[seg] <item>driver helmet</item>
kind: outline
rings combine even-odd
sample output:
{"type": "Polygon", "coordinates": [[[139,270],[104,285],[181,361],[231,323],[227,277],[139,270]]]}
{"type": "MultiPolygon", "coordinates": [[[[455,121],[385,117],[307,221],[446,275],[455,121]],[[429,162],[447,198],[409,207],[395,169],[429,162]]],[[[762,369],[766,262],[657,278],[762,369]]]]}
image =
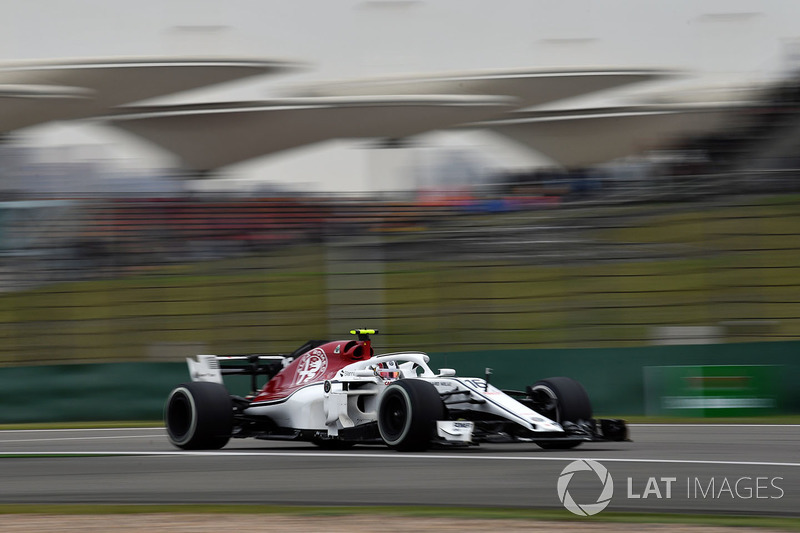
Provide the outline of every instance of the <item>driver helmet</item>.
{"type": "Polygon", "coordinates": [[[378,376],[385,380],[392,380],[400,378],[400,373],[399,369],[394,361],[387,361],[389,362],[379,363],[376,369],[378,376]]]}

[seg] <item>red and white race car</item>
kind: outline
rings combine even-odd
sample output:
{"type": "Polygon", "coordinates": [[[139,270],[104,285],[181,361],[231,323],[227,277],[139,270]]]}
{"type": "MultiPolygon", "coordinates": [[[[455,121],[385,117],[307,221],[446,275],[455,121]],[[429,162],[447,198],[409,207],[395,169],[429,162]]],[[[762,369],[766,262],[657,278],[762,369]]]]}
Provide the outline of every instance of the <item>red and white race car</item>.
{"type": "Polygon", "coordinates": [[[591,404],[584,388],[574,379],[557,377],[541,380],[521,391],[501,391],[488,382],[489,370],[485,378],[457,376],[454,369],[430,370],[428,356],[420,352],[404,352],[374,356],[370,337],[376,330],[361,329],[350,331],[358,339],[329,342],[310,341],[290,355],[213,356],[204,354],[188,360],[192,382],[181,384],[170,393],[165,406],[165,419],[169,442],[182,449],[220,449],[232,438],[309,441],[324,448],[343,448],[358,444],[384,444],[401,451],[421,451],[435,444],[468,445],[483,442],[532,442],[544,448],[559,449],[570,448],[586,441],[628,441],[626,422],[615,419],[593,419],[591,404]],[[223,383],[223,375],[240,374],[250,375],[253,393],[244,397],[231,395],[223,383]],[[256,392],[256,379],[264,374],[269,377],[265,385],[256,392]]]}

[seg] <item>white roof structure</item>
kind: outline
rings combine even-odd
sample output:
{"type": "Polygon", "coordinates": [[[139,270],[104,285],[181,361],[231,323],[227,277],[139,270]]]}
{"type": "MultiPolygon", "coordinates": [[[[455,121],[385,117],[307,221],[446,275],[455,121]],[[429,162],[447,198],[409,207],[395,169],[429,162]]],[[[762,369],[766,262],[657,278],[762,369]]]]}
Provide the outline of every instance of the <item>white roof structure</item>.
{"type": "Polygon", "coordinates": [[[590,165],[652,148],[681,135],[709,131],[718,126],[730,107],[709,105],[685,105],[633,106],[547,112],[532,109],[544,104],[637,83],[668,78],[671,71],[646,69],[520,70],[466,72],[317,83],[290,90],[291,97],[255,102],[228,102],[150,107],[119,107],[131,103],[252,76],[285,72],[300,66],[286,61],[231,59],[138,58],[49,62],[24,62],[0,64],[0,133],[51,121],[102,117],[106,122],[141,137],[176,155],[185,169],[202,173],[281,151],[334,139],[374,138],[399,139],[430,131],[464,126],[491,130],[517,141],[568,167],[590,165]]]}
{"type": "Polygon", "coordinates": [[[75,87],[63,87],[52,85],[17,85],[0,85],[0,133],[11,131],[28,124],[48,121],[54,116],[58,116],[81,109],[95,95],[92,90],[75,87]]]}
{"type": "Polygon", "coordinates": [[[55,120],[77,119],[106,114],[116,106],[253,76],[285,72],[298,66],[294,63],[266,60],[232,59],[139,58],[135,59],[103,59],[50,62],[17,62],[0,64],[0,133],[55,120]]]}
{"type": "Polygon", "coordinates": [[[482,122],[468,126],[491,130],[533,149],[557,163],[566,167],[580,167],[607,162],[617,158],[637,154],[667,145],[671,142],[693,135],[707,133],[719,128],[736,108],[736,104],[712,104],[609,107],[566,111],[514,113],[511,118],[482,122]]]}
{"type": "Polygon", "coordinates": [[[399,139],[429,131],[495,117],[515,107],[514,99],[497,96],[426,95],[422,96],[384,96],[289,98],[271,101],[204,104],[132,109],[129,113],[108,117],[111,124],[144,138],[177,155],[185,168],[200,172],[212,171],[221,167],[280,151],[333,139],[372,138],[399,139]]]}
{"type": "Polygon", "coordinates": [[[444,74],[437,76],[398,77],[312,85],[291,91],[294,96],[274,101],[212,104],[138,109],[109,119],[113,125],[138,135],[177,155],[187,169],[204,172],[280,151],[331,139],[362,138],[395,139],[485,119],[505,117],[512,110],[628,84],[662,78],[668,72],[655,70],[594,70],[562,71],[525,70],[444,74]]]}
{"type": "Polygon", "coordinates": [[[293,96],[334,96],[452,94],[477,95],[505,95],[517,98],[520,108],[535,106],[554,101],[574,97],[631,84],[663,79],[673,75],[672,71],[649,69],[608,69],[552,70],[531,69],[519,70],[449,73],[419,76],[372,78],[342,82],[319,83],[293,89],[293,96]]]}
{"type": "MultiPolygon", "coordinates": [[[[579,83],[580,93],[603,91],[582,107],[604,107],[621,104],[619,91],[598,81],[646,81],[630,87],[637,90],[658,84],[668,97],[641,103],[700,103],[716,97],[701,90],[674,100],[673,78],[659,78],[663,71],[649,71],[654,82],[647,82],[648,69],[670,69],[694,80],[699,88],[708,84],[760,84],[800,70],[797,23],[800,3],[787,0],[725,2],[710,0],[583,2],[513,0],[481,2],[386,0],[347,0],[315,3],[311,16],[307,2],[232,0],[173,0],[169,2],[88,2],[84,0],[39,0],[35,2],[5,2],[3,14],[14,25],[0,37],[0,62],[38,58],[77,63],[69,58],[86,56],[209,56],[298,58],[314,66],[291,77],[248,78],[245,83],[203,90],[205,101],[256,100],[287,96],[382,95],[449,94],[493,94],[526,96],[520,106],[546,101],[562,109],[575,104],[561,100],[576,95],[560,82],[579,83]],[[507,87],[486,88],[484,78],[505,74],[507,87]],[[544,85],[555,85],[544,94],[544,85]]],[[[466,163],[479,174],[551,164],[532,150],[493,133],[474,131],[426,135],[424,148],[402,151],[356,150],[353,143],[325,143],[256,160],[219,173],[219,187],[299,186],[325,191],[370,187],[375,173],[394,172],[393,186],[453,182],[447,163],[459,154],[476,156],[466,163]]],[[[172,162],[164,152],[91,121],[77,121],[25,130],[15,141],[53,154],[40,159],[82,162],[92,157],[98,166],[122,171],[143,168],[158,174],[172,162]],[[86,149],[61,150],[70,145],[86,149]]],[[[55,85],[84,86],[79,81],[60,81],[55,85]]],[[[191,103],[171,97],[169,104],[191,103]]],[[[41,82],[20,80],[12,83],[36,84],[41,82]]]]}

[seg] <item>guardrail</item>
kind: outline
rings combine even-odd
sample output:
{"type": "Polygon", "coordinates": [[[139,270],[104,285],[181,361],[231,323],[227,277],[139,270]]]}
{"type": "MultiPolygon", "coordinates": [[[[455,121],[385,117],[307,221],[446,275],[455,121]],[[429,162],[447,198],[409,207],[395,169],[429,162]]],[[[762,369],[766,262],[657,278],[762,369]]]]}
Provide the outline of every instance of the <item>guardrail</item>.
{"type": "MultiPolygon", "coordinates": [[[[774,365],[778,370],[773,377],[755,387],[740,370],[737,397],[773,399],[770,409],[747,414],[800,413],[800,359],[796,356],[800,348],[800,341],[782,342],[650,347],[645,348],[599,349],[493,350],[431,354],[431,368],[455,368],[460,376],[483,376],[486,367],[493,368],[492,383],[498,387],[519,390],[539,379],[556,376],[570,376],[582,382],[591,396],[596,414],[645,415],[647,402],[645,377],[649,368],[657,366],[691,365],[774,365]]],[[[111,420],[158,420],[162,417],[163,402],[174,385],[190,380],[185,362],[176,363],[116,363],[53,365],[0,368],[0,414],[0,423],[111,420]]],[[[225,377],[232,393],[243,394],[250,388],[247,377],[225,377]]],[[[742,414],[738,412],[708,410],[703,412],[685,410],[685,416],[719,416],[742,414]]]]}

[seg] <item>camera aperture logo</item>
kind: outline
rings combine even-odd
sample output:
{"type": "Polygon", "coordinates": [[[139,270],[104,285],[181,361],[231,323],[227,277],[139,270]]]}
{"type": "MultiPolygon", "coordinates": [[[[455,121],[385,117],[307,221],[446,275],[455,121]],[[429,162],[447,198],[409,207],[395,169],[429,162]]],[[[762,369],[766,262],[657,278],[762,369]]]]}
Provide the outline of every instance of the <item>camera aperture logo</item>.
{"type": "MultiPolygon", "coordinates": [[[[701,500],[711,505],[719,501],[748,500],[780,500],[787,494],[782,486],[783,476],[751,476],[725,477],[688,476],[684,479],[676,476],[671,477],[643,476],[636,478],[628,476],[626,480],[627,488],[626,496],[628,506],[632,503],[649,503],[643,500],[669,500],[676,498],[682,501],[701,500]]],[[[580,459],[571,462],[561,471],[557,483],[557,494],[564,507],[575,515],[582,516],[590,516],[598,514],[609,505],[614,494],[614,484],[610,472],[599,461],[588,459],[580,459]],[[590,495],[599,494],[595,502],[582,503],[576,502],[569,490],[569,486],[575,474],[580,472],[588,472],[588,479],[580,480],[582,500],[591,499],[590,495]],[[598,477],[595,482],[592,473],[598,477]]]]}
{"type": "Polygon", "coordinates": [[[581,516],[591,516],[597,514],[607,507],[610,502],[613,495],[614,486],[612,477],[608,471],[603,465],[596,461],[587,459],[583,460],[577,460],[570,463],[562,470],[557,483],[557,492],[560,500],[566,509],[575,514],[581,516]],[[577,504],[569,492],[568,486],[575,473],[582,471],[593,471],[599,479],[602,485],[602,489],[595,503],[583,504],[577,504]]]}

